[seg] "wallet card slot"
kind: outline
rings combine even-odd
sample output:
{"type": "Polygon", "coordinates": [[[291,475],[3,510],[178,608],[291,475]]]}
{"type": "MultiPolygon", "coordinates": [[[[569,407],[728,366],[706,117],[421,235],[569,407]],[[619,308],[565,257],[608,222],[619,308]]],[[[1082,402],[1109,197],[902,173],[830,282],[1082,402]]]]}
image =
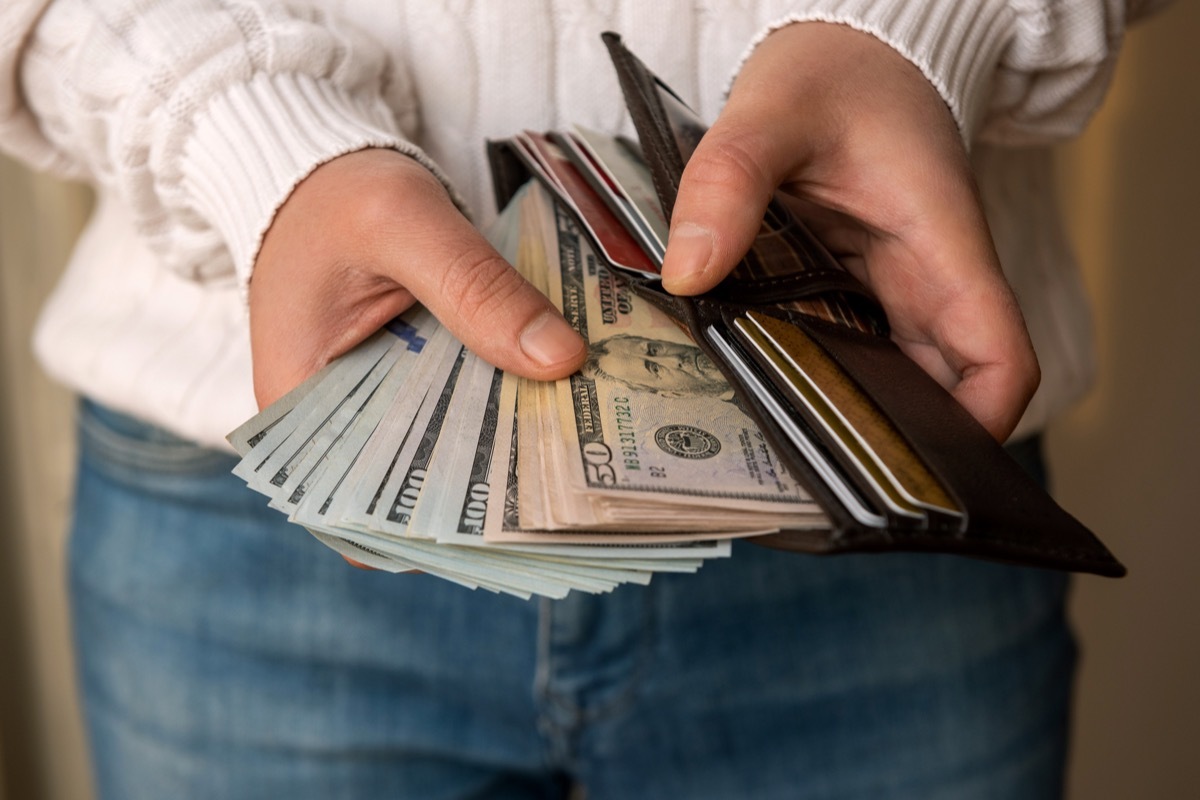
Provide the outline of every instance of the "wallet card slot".
{"type": "Polygon", "coordinates": [[[644,278],[657,278],[659,265],[649,257],[640,242],[634,237],[577,166],[566,154],[556,139],[546,135],[528,131],[513,138],[514,150],[530,169],[573,215],[596,249],[613,267],[644,278]]]}
{"type": "Polygon", "coordinates": [[[772,388],[763,381],[723,334],[713,325],[704,330],[708,341],[720,354],[725,364],[737,375],[739,380],[767,409],[776,423],[799,453],[823,481],[845,509],[860,525],[877,529],[888,529],[888,518],[874,509],[829,457],[812,434],[801,427],[801,423],[787,411],[776,397],[772,388]]]}
{"type": "Polygon", "coordinates": [[[617,138],[592,131],[581,126],[577,126],[569,134],[551,133],[551,137],[585,178],[591,187],[615,215],[624,220],[630,232],[635,234],[646,254],[658,265],[662,264],[668,235],[668,222],[659,205],[655,188],[648,168],[635,146],[617,138]]]}
{"type": "Polygon", "coordinates": [[[743,345],[755,355],[755,359],[777,388],[805,417],[809,427],[826,443],[828,448],[839,453],[847,468],[853,470],[891,514],[924,523],[928,516],[904,490],[877,455],[807,374],[789,359],[788,354],[779,350],[763,331],[746,318],[734,318],[731,328],[743,345]]]}
{"type": "Polygon", "coordinates": [[[780,376],[793,391],[810,399],[805,402],[817,409],[828,430],[864,470],[885,487],[882,492],[895,498],[896,505],[959,517],[963,514],[941,483],[874,403],[820,348],[797,327],[760,312],[752,311],[735,323],[739,328],[753,326],[747,333],[752,339],[756,333],[773,349],[781,363],[775,364],[780,376]]]}

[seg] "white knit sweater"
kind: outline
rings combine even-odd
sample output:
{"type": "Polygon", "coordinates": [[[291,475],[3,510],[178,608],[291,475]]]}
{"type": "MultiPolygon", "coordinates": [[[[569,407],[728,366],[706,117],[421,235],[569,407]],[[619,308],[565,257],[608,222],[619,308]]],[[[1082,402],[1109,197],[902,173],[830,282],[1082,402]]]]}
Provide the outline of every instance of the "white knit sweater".
{"type": "Polygon", "coordinates": [[[244,291],[262,235],[291,189],[319,163],[365,146],[390,146],[415,155],[455,189],[481,225],[493,216],[482,142],[527,128],[548,129],[575,123],[632,133],[598,33],[609,29],[621,32],[631,48],[709,120],[715,119],[730,79],[753,44],[777,26],[799,20],[835,21],[875,34],[917,65],[943,95],[972,151],[1001,260],[1020,297],[1043,368],[1044,381],[1018,433],[1034,431],[1087,388],[1092,371],[1088,318],[1075,267],[1052,202],[1049,145],[1080,130],[1103,96],[1126,21],[1126,4],[1113,0],[798,0],[392,0],[330,0],[288,4],[254,0],[6,0],[0,13],[0,146],[42,169],[90,181],[98,187],[99,206],[38,326],[35,346],[47,371],[86,395],[204,443],[223,446],[223,435],[254,413],[244,291]]]}

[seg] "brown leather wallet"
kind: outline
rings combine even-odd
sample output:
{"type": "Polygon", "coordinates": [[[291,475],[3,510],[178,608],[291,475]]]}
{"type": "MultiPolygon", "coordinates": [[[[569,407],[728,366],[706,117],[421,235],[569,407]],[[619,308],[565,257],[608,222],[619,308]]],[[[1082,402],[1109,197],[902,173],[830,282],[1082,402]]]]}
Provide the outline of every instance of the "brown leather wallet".
{"type": "MultiPolygon", "coordinates": [[[[841,266],[791,210],[787,198],[779,195],[770,205],[761,236],[733,273],[710,293],[694,297],[671,296],[647,273],[622,270],[634,291],[679,321],[720,369],[792,475],[805,486],[831,519],[830,529],[785,531],[754,539],[769,547],[813,553],[929,551],[1118,577],[1126,571],[1094,534],[1061,508],[949,394],[890,341],[885,313],[870,291],[841,266]]],[[[705,130],[682,101],[625,48],[617,34],[604,35],[661,207],[669,220],[686,157],[705,130]]],[[[488,143],[497,202],[501,208],[536,171],[510,140],[488,143]]]]}

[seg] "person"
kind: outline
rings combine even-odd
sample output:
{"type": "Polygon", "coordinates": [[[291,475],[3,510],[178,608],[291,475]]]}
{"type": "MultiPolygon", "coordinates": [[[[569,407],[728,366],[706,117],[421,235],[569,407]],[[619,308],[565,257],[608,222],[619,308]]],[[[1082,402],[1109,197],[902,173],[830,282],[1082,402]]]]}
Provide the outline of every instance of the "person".
{"type": "Polygon", "coordinates": [[[685,168],[662,272],[667,290],[688,295],[715,286],[747,246],[774,188],[796,193],[822,238],[883,300],[898,344],[1016,453],[1037,466],[1037,430],[1085,390],[1091,369],[1085,308],[1047,183],[1050,144],[1078,131],[1104,94],[1124,28],[1147,4],[1099,0],[1008,2],[1001,0],[822,0],[629,4],[214,0],[11,0],[0,11],[0,143],[32,166],[95,184],[98,208],[39,324],[34,344],[47,371],[80,392],[80,461],[69,569],[79,672],[99,794],[103,797],[560,797],[578,783],[594,798],[1057,797],[1062,788],[1074,647],[1063,613],[1064,575],[947,557],[886,554],[815,560],[742,545],[728,561],[605,596],[528,603],[469,592],[429,577],[353,571],[262,505],[230,476],[223,435],[415,301],[425,304],[466,344],[495,365],[539,380],[564,376],[584,363],[584,347],[542,296],[520,280],[477,231],[490,220],[483,139],[574,124],[631,134],[597,37],[610,28],[713,124],[685,168]]]}

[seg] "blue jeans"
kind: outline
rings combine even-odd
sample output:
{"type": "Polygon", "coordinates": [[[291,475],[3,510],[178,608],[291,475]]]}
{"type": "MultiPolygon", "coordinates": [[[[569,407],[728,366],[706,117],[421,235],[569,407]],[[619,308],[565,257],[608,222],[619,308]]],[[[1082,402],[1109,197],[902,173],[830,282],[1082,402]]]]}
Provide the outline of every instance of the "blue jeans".
{"type": "Polygon", "coordinates": [[[125,800],[363,798],[562,798],[573,784],[585,786],[589,800],[674,798],[954,798],[1053,798],[1061,795],[1075,648],[1063,615],[1065,575],[945,556],[878,555],[814,558],[739,544],[731,559],[708,564],[697,575],[656,576],[649,588],[625,587],[607,596],[528,602],[466,590],[433,577],[357,571],[273,510],[229,473],[234,460],[86,402],[81,407],[81,462],[69,569],[79,672],[100,797],[125,800]]]}

